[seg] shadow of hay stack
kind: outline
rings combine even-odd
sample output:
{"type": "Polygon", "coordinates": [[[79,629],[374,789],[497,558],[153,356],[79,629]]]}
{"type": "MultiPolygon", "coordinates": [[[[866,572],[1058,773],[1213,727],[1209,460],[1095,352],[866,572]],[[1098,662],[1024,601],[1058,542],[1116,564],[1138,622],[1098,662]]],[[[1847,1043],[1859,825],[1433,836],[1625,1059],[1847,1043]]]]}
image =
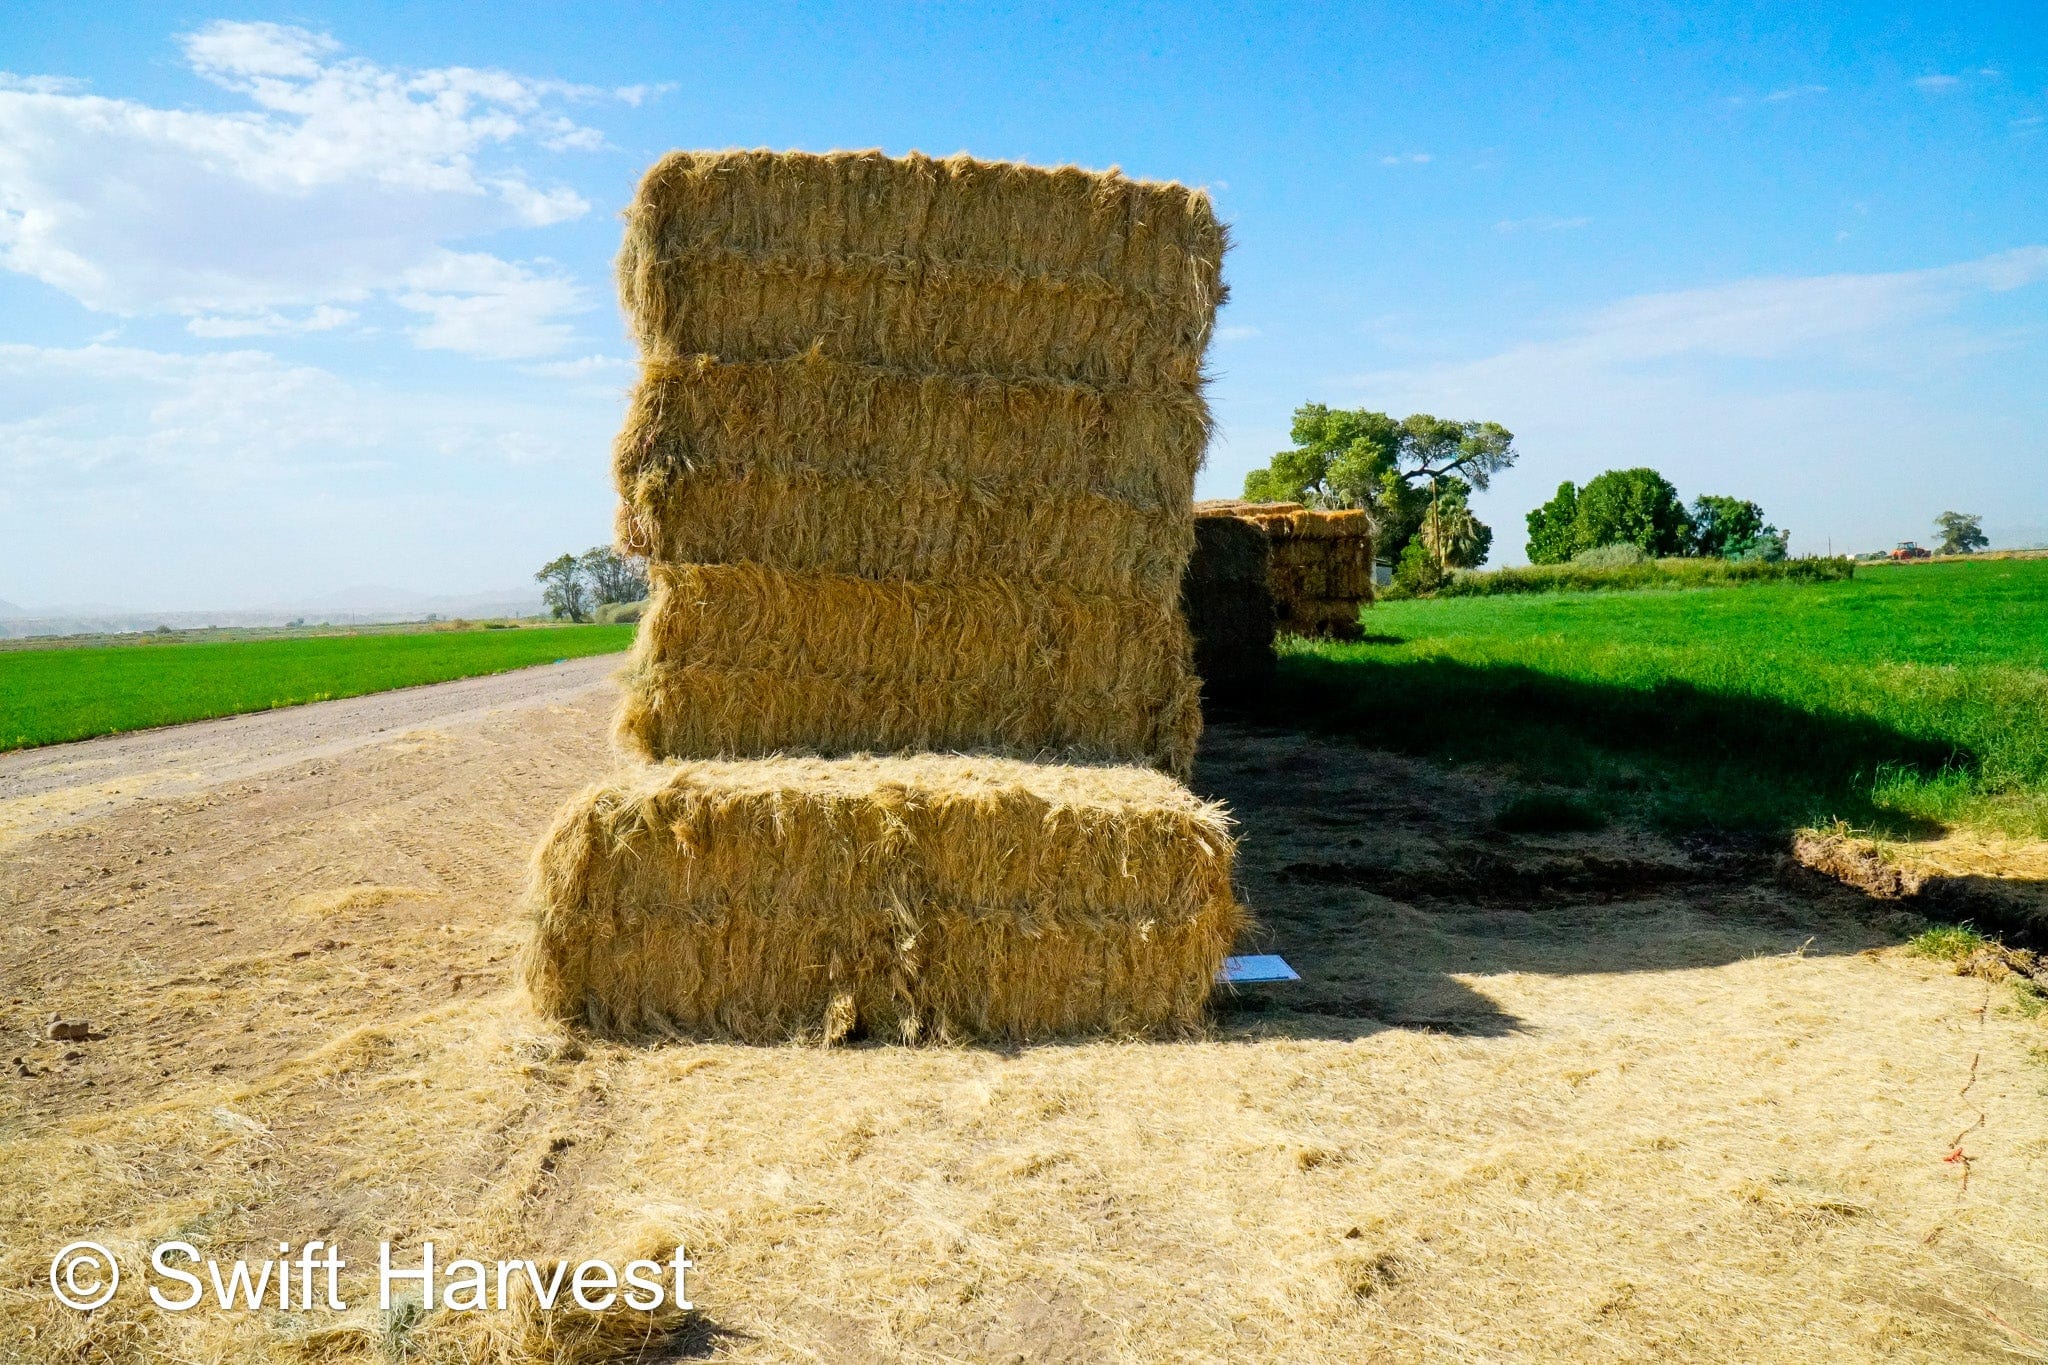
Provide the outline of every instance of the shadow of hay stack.
{"type": "Polygon", "coordinates": [[[614,727],[621,748],[648,765],[617,774],[573,801],[535,856],[525,983],[543,1012],[615,1034],[731,1037],[1038,1038],[1085,1031],[1185,1031],[1201,1024],[1215,971],[1243,922],[1230,888],[1232,833],[1223,812],[1184,789],[1201,723],[1179,586],[1193,540],[1192,485],[1207,439],[1201,363],[1222,291],[1223,230],[1202,192],[1078,170],[859,154],[673,153],[648,172],[631,207],[617,275],[644,364],[614,456],[621,546],[652,558],[651,590],[614,727]]]}
{"type": "Polygon", "coordinates": [[[1262,529],[1251,520],[1207,510],[1197,506],[1195,547],[1182,582],[1182,607],[1193,639],[1195,665],[1205,707],[1229,709],[1256,701],[1273,685],[1275,670],[1276,607],[1270,583],[1271,543],[1262,529]]]}

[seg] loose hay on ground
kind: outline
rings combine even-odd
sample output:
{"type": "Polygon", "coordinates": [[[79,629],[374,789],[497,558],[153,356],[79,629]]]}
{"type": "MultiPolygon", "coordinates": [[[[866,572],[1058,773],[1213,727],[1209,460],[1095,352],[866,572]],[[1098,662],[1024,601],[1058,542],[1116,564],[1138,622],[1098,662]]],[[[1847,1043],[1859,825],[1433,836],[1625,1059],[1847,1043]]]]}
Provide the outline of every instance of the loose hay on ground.
{"type": "Polygon", "coordinates": [[[856,1030],[891,1038],[1036,1038],[1084,1030],[1143,1033],[1197,1028],[1217,968],[1241,926],[1229,879],[1233,843],[1225,813],[1163,776],[1140,768],[1063,766],[952,754],[896,758],[790,759],[662,764],[620,774],[584,793],[562,813],[535,857],[528,902],[535,929],[522,974],[543,1014],[629,1035],[677,1031],[766,1042],[808,1035],[832,1040],[856,1030]]]}

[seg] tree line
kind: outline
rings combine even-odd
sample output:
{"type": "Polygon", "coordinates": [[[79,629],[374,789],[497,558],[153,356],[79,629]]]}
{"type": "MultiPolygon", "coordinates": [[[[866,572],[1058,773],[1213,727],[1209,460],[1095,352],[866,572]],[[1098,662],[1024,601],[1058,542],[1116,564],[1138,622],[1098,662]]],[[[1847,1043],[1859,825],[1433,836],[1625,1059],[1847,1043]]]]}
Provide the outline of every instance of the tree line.
{"type": "Polygon", "coordinates": [[[1767,523],[1763,509],[1753,501],[1718,495],[1701,495],[1687,508],[1673,485],[1654,469],[1639,467],[1602,473],[1580,488],[1570,481],[1561,482],[1553,499],[1527,514],[1527,554],[1532,564],[1564,563],[1590,550],[1619,545],[1633,546],[1649,557],[1714,557],[1737,561],[1751,560],[1778,561],[1786,558],[1789,533],[1767,523]]]}
{"type": "MultiPolygon", "coordinates": [[[[1497,422],[1459,420],[1418,413],[1401,419],[1369,409],[1336,409],[1312,402],[1297,408],[1289,435],[1295,444],[1246,476],[1243,495],[1249,500],[1369,510],[1378,526],[1378,556],[1392,565],[1395,587],[1409,593],[1433,592],[1454,570],[1476,568],[1488,559],[1495,532],[1471,512],[1470,497],[1518,459],[1511,432],[1497,422]]],[[[1566,481],[1551,501],[1528,515],[1528,556],[1533,563],[1556,563],[1604,546],[1630,545],[1653,557],[1690,556],[1776,560],[1785,557],[1788,534],[1768,524],[1758,503],[1734,497],[1703,495],[1686,508],[1669,482],[1650,468],[1604,472],[1580,488],[1566,481]]]]}

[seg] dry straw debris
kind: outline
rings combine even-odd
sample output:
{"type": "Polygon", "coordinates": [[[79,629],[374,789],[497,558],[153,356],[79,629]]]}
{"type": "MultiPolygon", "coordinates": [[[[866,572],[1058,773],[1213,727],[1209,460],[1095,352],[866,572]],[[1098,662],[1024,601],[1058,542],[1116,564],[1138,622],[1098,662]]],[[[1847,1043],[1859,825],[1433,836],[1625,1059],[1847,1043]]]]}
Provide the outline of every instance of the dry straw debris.
{"type": "Polygon", "coordinates": [[[1036,1038],[1089,1030],[1136,1033],[1190,1030],[1200,1023],[1211,980],[1241,925],[1229,878],[1234,844],[1226,815],[1163,775],[1128,766],[1082,767],[953,754],[834,760],[794,758],[656,765],[616,776],[572,801],[536,855],[530,892],[536,928],[522,975],[542,1012],[626,1036],[674,1031],[764,1043],[806,1036],[834,1041],[856,1030],[893,1039],[1036,1038]]]}

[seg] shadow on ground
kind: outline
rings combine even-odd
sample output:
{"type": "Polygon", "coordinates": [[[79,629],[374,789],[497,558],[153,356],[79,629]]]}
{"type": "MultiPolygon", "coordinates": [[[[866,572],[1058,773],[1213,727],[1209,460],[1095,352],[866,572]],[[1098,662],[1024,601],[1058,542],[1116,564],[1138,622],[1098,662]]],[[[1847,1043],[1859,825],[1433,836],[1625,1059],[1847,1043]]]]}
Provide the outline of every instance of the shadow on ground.
{"type": "Polygon", "coordinates": [[[1516,665],[1479,665],[1439,658],[1324,657],[1297,655],[1282,659],[1274,687],[1257,704],[1258,720],[1450,764],[1482,764],[1511,777],[1566,785],[1581,791],[1613,818],[1681,834],[1708,829],[1787,839],[1795,828],[1837,820],[1896,837],[1930,837],[1942,830],[1871,803],[1872,781],[1885,770],[1924,776],[1976,770],[1975,755],[1897,731],[1866,717],[1818,714],[1774,699],[1722,695],[1675,680],[1641,689],[1568,679],[1516,665]]]}
{"type": "Polygon", "coordinates": [[[1590,974],[1699,968],[1779,953],[1846,954],[1901,941],[1921,925],[1918,915],[1819,877],[1797,875],[1780,841],[1726,832],[1688,835],[1622,823],[1580,832],[1508,833],[1499,814],[1523,785],[1491,771],[1446,766],[1309,732],[1226,720],[1210,724],[1195,778],[1196,789],[1229,805],[1241,826],[1238,880],[1259,928],[1243,950],[1280,952],[1303,974],[1303,982],[1244,988],[1218,997],[1224,1037],[1305,1036],[1355,1038],[1393,1027],[1481,1037],[1513,1034],[1525,1026],[1465,979],[1503,973],[1590,974]]]}

